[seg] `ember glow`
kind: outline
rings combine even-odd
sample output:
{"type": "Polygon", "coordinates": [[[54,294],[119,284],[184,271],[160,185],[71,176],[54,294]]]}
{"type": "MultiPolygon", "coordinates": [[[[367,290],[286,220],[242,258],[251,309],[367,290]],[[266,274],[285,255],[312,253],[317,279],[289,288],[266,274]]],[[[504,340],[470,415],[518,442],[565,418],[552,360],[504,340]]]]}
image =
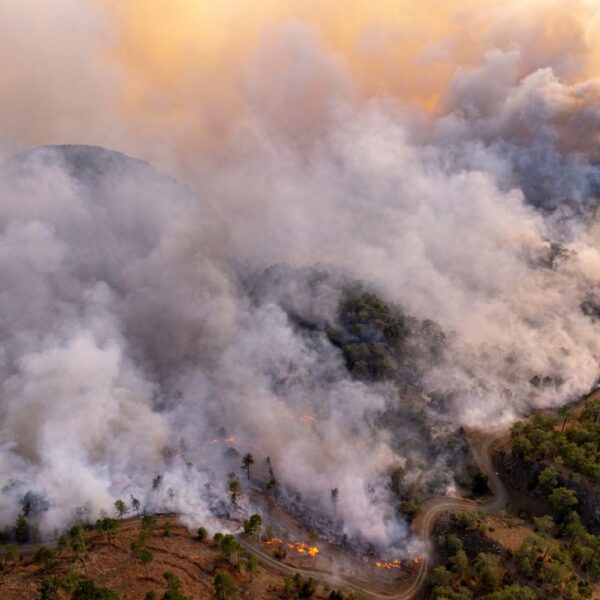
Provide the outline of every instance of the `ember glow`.
{"type": "MultiPolygon", "coordinates": [[[[35,517],[35,528],[48,537],[65,528],[84,507],[92,520],[111,510],[115,500],[132,493],[150,510],[178,512],[191,527],[214,524],[229,509],[228,474],[233,471],[241,478],[243,509],[253,510],[253,494],[267,490],[283,509],[312,521],[338,541],[374,546],[378,556],[401,557],[407,565],[423,548],[395,508],[404,491],[448,495],[458,481],[461,429],[508,425],[534,408],[556,407],[588,391],[600,376],[600,4],[595,0],[455,0],[308,1],[159,0],[0,1],[0,73],[0,156],[9,158],[0,175],[0,528],[14,523],[28,490],[46,497],[49,508],[35,517]],[[370,309],[354,311],[346,332],[341,306],[355,288],[378,298],[370,309]],[[412,331],[399,334],[381,324],[382,307],[397,309],[412,331]],[[400,354],[388,353],[387,331],[402,346],[400,354]],[[246,476],[239,462],[249,452],[255,458],[246,476]],[[89,145],[28,149],[35,144],[89,145]]],[[[301,543],[293,551],[314,557],[319,548],[301,543]]]]}
{"type": "Polygon", "coordinates": [[[275,537],[268,540],[264,541],[265,545],[269,546],[274,544],[282,546],[295,551],[299,554],[303,555],[307,555],[312,557],[316,557],[320,551],[317,546],[307,544],[303,542],[287,542],[280,538],[275,537]]]}
{"type": "Polygon", "coordinates": [[[376,561],[375,566],[380,569],[401,569],[403,565],[402,561],[398,559],[396,559],[389,561],[376,561]]]}

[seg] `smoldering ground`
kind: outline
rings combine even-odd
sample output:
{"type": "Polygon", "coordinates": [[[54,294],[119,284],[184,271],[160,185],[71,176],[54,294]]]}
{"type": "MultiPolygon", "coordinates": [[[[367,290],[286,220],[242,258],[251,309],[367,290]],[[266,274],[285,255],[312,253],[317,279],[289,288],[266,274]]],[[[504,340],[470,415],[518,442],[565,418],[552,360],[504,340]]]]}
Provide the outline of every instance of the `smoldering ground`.
{"type": "MultiPolygon", "coordinates": [[[[68,104],[82,119],[60,118],[63,102],[55,96],[44,118],[5,126],[9,145],[66,138],[115,145],[172,167],[190,187],[123,155],[89,147],[41,148],[10,158],[2,170],[0,214],[0,318],[2,522],[11,524],[28,489],[45,496],[44,510],[34,517],[44,536],[64,527],[82,508],[93,518],[120,497],[139,496],[150,510],[179,510],[191,524],[209,523],[226,498],[227,472],[240,469],[225,453],[228,445],[255,455],[254,479],[265,479],[264,458],[270,456],[282,493],[332,520],[340,532],[404,550],[410,545],[407,527],[396,513],[398,495],[390,476],[401,471],[407,487],[438,492],[454,489],[454,459],[464,451],[454,434],[460,426],[485,427],[506,424],[536,406],[558,405],[588,390],[598,378],[598,285],[600,273],[596,213],[600,175],[598,152],[600,84],[575,67],[586,54],[582,30],[576,24],[556,42],[516,46],[501,26],[464,65],[456,64],[441,90],[438,113],[428,114],[385,92],[366,97],[346,56],[328,47],[327,28],[297,19],[266,25],[235,70],[235,108],[227,104],[227,127],[213,144],[191,102],[200,88],[188,81],[180,91],[187,100],[182,127],[142,130],[153,110],[124,117],[113,101],[97,102],[75,94],[68,104]],[[357,281],[406,317],[411,360],[398,366],[398,378],[357,377],[330,331],[340,327],[340,303],[357,281]],[[155,475],[163,474],[161,486],[151,489],[155,475]],[[340,490],[335,508],[330,492],[340,490]]],[[[87,54],[108,43],[105,17],[84,10],[75,30],[91,33],[69,72],[78,73],[87,54]]],[[[103,62],[99,78],[118,89],[126,67],[103,62]]],[[[378,328],[352,334],[382,344],[378,328]]],[[[168,92],[158,87],[153,101],[169,106],[168,92]]],[[[198,106],[198,115],[219,110],[209,99],[198,106]]],[[[4,102],[2,114],[18,114],[18,103],[4,102]]]]}

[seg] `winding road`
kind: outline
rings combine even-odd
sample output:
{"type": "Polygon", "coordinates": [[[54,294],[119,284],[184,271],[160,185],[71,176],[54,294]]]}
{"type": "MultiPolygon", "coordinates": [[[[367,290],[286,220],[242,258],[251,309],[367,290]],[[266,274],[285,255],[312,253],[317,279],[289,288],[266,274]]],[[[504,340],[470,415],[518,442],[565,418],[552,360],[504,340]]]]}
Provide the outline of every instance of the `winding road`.
{"type": "MultiPolygon", "coordinates": [[[[488,434],[471,434],[470,445],[479,468],[488,478],[488,485],[493,496],[489,501],[483,503],[471,500],[445,496],[432,498],[423,504],[421,512],[413,524],[414,533],[429,544],[432,530],[436,520],[443,513],[466,510],[483,510],[489,512],[503,509],[508,501],[508,494],[504,485],[494,470],[491,457],[493,447],[510,438],[509,434],[504,431],[500,433],[488,434]]],[[[429,556],[425,555],[419,563],[418,568],[411,582],[404,588],[395,593],[379,593],[367,587],[374,585],[367,579],[362,580],[356,575],[351,576],[340,573],[335,573],[316,568],[312,569],[288,565],[274,558],[262,548],[240,535],[237,539],[243,548],[255,554],[262,563],[283,573],[292,575],[298,573],[304,576],[311,577],[335,587],[350,590],[366,600],[411,600],[418,595],[426,581],[430,566],[429,556]]],[[[22,554],[34,552],[41,544],[31,544],[18,547],[22,554]]],[[[138,517],[122,521],[122,530],[136,526],[135,522],[138,517]]],[[[172,515],[157,515],[160,521],[176,516],[172,515]]],[[[43,544],[51,548],[57,545],[57,541],[43,544]]]]}
{"type": "MultiPolygon", "coordinates": [[[[467,510],[480,510],[491,512],[504,509],[508,501],[508,493],[492,464],[492,448],[511,438],[508,432],[504,431],[487,435],[477,434],[471,435],[470,445],[479,468],[488,477],[488,485],[493,496],[489,501],[483,503],[470,500],[444,496],[431,498],[423,505],[421,513],[413,524],[413,532],[429,544],[433,525],[442,513],[467,510]]],[[[426,581],[430,566],[429,556],[424,556],[412,581],[407,587],[395,593],[378,593],[358,583],[356,578],[317,569],[298,568],[281,562],[259,547],[240,536],[239,541],[242,547],[253,553],[265,564],[287,574],[299,574],[316,578],[332,586],[350,590],[364,599],[381,600],[411,600],[418,595],[426,581]]]]}

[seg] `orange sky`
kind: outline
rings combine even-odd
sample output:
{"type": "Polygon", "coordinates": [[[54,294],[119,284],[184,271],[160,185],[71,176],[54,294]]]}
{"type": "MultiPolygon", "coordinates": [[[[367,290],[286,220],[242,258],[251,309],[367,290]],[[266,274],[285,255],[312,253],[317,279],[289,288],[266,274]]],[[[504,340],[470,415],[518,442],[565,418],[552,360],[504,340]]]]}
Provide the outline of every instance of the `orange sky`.
{"type": "Polygon", "coordinates": [[[458,68],[482,65],[484,53],[491,48],[521,47],[523,74],[549,65],[567,82],[581,81],[600,72],[600,0],[506,0],[500,3],[483,0],[174,0],[93,0],[86,4],[75,0],[40,0],[40,4],[8,0],[0,5],[0,54],[12,57],[5,74],[0,73],[3,97],[0,101],[0,143],[4,134],[17,146],[64,141],[98,143],[134,152],[144,148],[172,146],[181,156],[189,146],[220,137],[248,101],[248,86],[277,91],[288,83],[307,90],[298,109],[308,111],[312,93],[327,95],[344,77],[356,100],[384,94],[434,111],[458,68]],[[290,23],[306,29],[306,41],[290,34],[290,23]],[[303,64],[303,53],[309,53],[312,63],[303,64]]]}

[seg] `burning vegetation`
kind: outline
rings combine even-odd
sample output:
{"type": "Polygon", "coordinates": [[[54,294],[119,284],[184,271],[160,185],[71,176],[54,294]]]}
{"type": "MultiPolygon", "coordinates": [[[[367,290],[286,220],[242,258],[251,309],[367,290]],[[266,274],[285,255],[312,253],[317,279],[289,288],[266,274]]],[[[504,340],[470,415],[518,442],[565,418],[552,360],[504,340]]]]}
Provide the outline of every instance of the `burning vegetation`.
{"type": "Polygon", "coordinates": [[[310,557],[315,557],[319,554],[320,550],[317,546],[312,545],[302,542],[287,542],[280,538],[275,537],[269,539],[264,542],[266,546],[276,545],[281,548],[285,547],[292,550],[296,551],[298,554],[312,556],[310,557]]]}

